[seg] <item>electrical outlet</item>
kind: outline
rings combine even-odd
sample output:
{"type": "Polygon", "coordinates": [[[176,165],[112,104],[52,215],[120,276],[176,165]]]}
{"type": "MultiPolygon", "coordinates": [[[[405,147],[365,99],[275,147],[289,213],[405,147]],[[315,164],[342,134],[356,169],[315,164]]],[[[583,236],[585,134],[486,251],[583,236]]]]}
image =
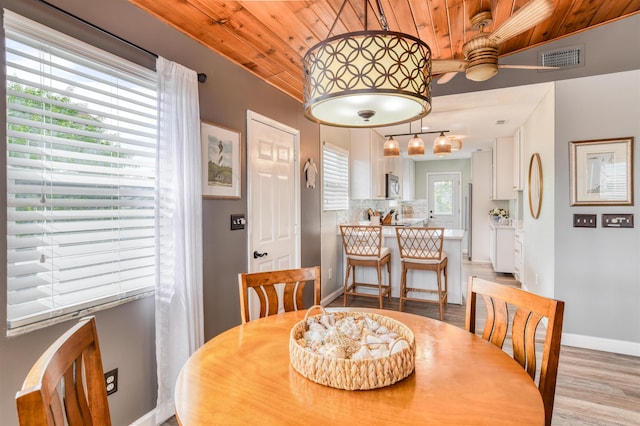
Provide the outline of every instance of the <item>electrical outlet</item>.
{"type": "Polygon", "coordinates": [[[328,272],[328,278],[329,280],[332,279],[333,273],[332,274],[332,269],[333,268],[329,267],[328,272]]]}
{"type": "Polygon", "coordinates": [[[118,390],[118,369],[116,368],[104,374],[105,382],[107,391],[107,395],[110,395],[114,393],[118,390]]]}

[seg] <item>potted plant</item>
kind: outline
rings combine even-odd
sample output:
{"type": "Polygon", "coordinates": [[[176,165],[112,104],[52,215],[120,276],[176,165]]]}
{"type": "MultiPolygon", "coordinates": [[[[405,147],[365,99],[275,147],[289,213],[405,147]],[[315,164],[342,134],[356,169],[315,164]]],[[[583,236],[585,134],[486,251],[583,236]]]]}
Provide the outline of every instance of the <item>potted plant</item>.
{"type": "Polygon", "coordinates": [[[509,217],[508,212],[506,209],[498,208],[494,208],[489,211],[489,216],[490,220],[497,224],[498,223],[499,223],[501,219],[506,219],[509,217]]]}

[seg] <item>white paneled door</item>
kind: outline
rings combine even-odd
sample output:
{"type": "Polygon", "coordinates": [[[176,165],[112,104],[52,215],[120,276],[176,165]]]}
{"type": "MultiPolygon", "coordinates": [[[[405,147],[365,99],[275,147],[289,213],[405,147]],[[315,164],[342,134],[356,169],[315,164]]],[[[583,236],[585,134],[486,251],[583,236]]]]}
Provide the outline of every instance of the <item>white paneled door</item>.
{"type": "Polygon", "coordinates": [[[447,229],[461,229],[461,177],[459,172],[452,173],[427,173],[428,225],[436,227],[443,227],[447,229]]]}
{"type": "Polygon", "coordinates": [[[248,244],[249,272],[265,271],[300,267],[300,240],[299,225],[300,221],[299,196],[298,159],[296,154],[299,148],[299,131],[248,110],[247,119],[248,161],[248,230],[249,240],[248,244]]]}

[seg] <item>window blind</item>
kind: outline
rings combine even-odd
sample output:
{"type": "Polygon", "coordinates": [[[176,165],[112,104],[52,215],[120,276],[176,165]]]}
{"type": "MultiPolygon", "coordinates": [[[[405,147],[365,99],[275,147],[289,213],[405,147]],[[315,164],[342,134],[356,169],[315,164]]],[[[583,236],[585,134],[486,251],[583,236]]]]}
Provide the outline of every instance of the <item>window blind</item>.
{"type": "Polygon", "coordinates": [[[349,203],[349,152],[333,145],[324,143],[323,148],[322,174],[323,180],[323,208],[325,211],[332,210],[347,210],[349,203]]]}
{"type": "Polygon", "coordinates": [[[7,326],[9,330],[135,296],[153,289],[155,281],[155,163],[157,124],[157,95],[155,73],[6,10],[4,20],[6,51],[7,116],[7,326]]]}

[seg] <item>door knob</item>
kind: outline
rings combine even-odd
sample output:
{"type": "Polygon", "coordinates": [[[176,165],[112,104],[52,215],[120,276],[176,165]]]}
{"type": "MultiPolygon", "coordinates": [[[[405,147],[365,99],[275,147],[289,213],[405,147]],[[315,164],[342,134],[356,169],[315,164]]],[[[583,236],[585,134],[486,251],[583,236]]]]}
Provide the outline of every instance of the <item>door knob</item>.
{"type": "Polygon", "coordinates": [[[261,253],[257,251],[254,251],[253,254],[253,258],[255,259],[260,258],[267,255],[269,254],[266,252],[261,253]]]}

